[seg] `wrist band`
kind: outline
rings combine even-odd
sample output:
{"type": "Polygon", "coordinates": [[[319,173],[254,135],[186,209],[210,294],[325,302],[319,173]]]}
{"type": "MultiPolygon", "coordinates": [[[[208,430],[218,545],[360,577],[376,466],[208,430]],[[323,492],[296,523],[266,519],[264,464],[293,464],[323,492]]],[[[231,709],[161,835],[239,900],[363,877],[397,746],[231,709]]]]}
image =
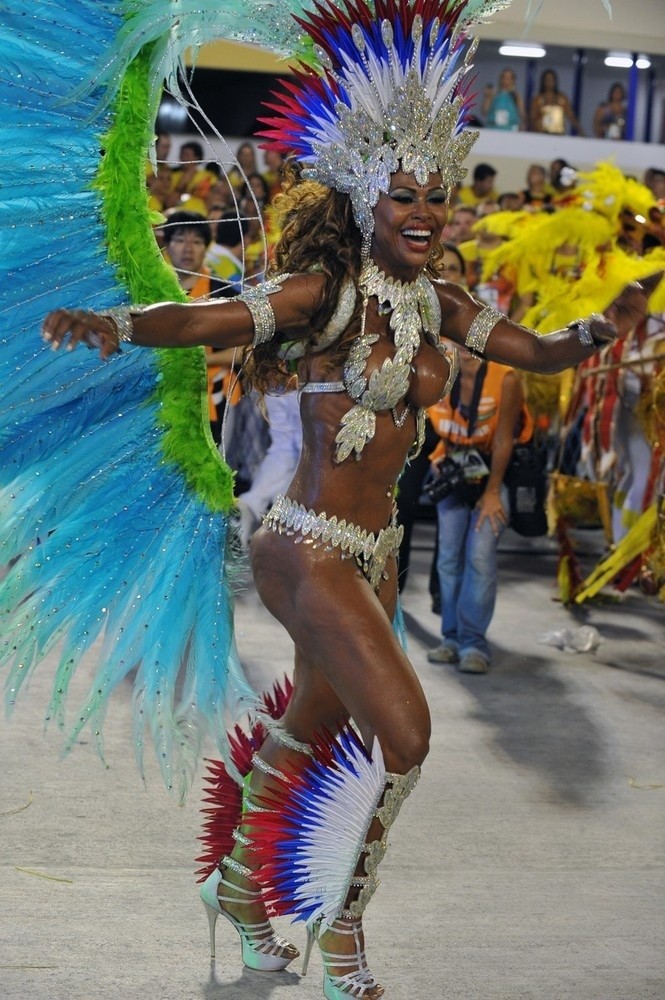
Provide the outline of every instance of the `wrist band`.
{"type": "Polygon", "coordinates": [[[610,341],[603,338],[596,338],[591,329],[591,323],[600,321],[604,323],[605,319],[601,314],[593,313],[589,317],[577,319],[568,324],[567,329],[576,330],[580,342],[583,346],[595,349],[610,341]]]}
{"type": "Polygon", "coordinates": [[[275,318],[273,310],[266,293],[257,288],[238,296],[235,300],[243,302],[251,314],[254,326],[253,347],[265,343],[272,339],[275,333],[275,318]]]}
{"type": "Polygon", "coordinates": [[[465,347],[476,355],[483,356],[487,341],[492,330],[498,322],[506,318],[503,313],[489,306],[485,306],[476,316],[470,326],[465,341],[465,347]]]}
{"type": "Polygon", "coordinates": [[[119,343],[132,343],[134,331],[133,320],[133,316],[141,313],[145,307],[141,306],[117,306],[96,314],[101,318],[108,319],[113,324],[119,343]]]}

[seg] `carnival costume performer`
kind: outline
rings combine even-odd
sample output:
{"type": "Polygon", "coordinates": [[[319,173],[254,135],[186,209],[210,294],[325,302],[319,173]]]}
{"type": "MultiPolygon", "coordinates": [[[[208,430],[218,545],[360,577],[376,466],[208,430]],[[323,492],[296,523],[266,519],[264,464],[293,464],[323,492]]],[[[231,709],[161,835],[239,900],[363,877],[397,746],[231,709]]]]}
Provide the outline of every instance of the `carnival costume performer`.
{"type": "MultiPolygon", "coordinates": [[[[323,73],[304,65],[273,106],[267,137],[278,149],[294,153],[309,181],[293,192],[293,210],[276,253],[277,271],[264,285],[226,302],[118,306],[94,299],[95,311],[57,307],[43,319],[43,337],[55,349],[88,345],[120,373],[104,384],[95,361],[58,356],[60,375],[69,361],[75,373],[51,410],[45,433],[22,415],[32,438],[11,437],[22,536],[10,553],[16,561],[5,590],[14,602],[14,636],[29,644],[30,665],[43,650],[46,636],[70,636],[54,698],[60,706],[74,662],[103,624],[111,636],[107,664],[80,719],[100,723],[106,694],[138,659],[125,634],[146,623],[141,601],[151,604],[168,636],[162,608],[173,609],[173,594],[186,613],[187,630],[164,645],[150,622],[145,638],[137,685],[139,717],[148,706],[165,773],[194,746],[201,714],[219,726],[223,704],[244,708],[257,704],[238,670],[225,679],[203,668],[206,655],[220,663],[213,621],[221,599],[218,587],[207,596],[194,578],[202,566],[212,587],[211,552],[220,551],[214,511],[192,504],[189,526],[197,567],[181,546],[175,559],[167,557],[171,519],[154,529],[159,503],[198,476],[180,452],[181,474],[160,436],[175,420],[162,391],[183,348],[233,346],[252,349],[248,376],[260,390],[288,380],[295,363],[302,393],[303,452],[293,483],[272,508],[250,545],[255,585],[265,605],[290,633],[296,648],[294,691],[285,713],[254,755],[231,848],[201,887],[214,943],[215,920],[221,913],[240,932],[244,963],[266,971],[285,968],[297,951],[273,934],[265,909],[302,918],[323,953],[325,995],[331,1000],[374,1000],[384,994],[365,962],[362,914],[374,890],[389,828],[416,781],[428,748],[430,720],[421,686],[392,627],[397,605],[396,559],[400,536],[393,514],[397,478],[411,450],[418,446],[424,408],[444,394],[455,377],[455,357],[440,346],[440,333],[495,361],[552,372],[587,358],[646,306],[641,286],[627,288],[607,312],[541,339],[432,275],[447,210],[447,191],[465,174],[461,163],[475,137],[464,128],[470,103],[465,83],[469,54],[464,30],[470,19],[503,6],[500,2],[349,0],[340,10],[321,5],[301,19],[323,73]],[[127,476],[111,478],[111,496],[100,495],[97,481],[110,461],[103,448],[117,444],[108,428],[119,409],[132,411],[122,424],[124,448],[139,465],[140,491],[127,476]],[[26,472],[28,452],[43,455],[53,439],[68,462],[66,483],[47,496],[26,472]],[[51,575],[52,560],[73,545],[87,579],[78,583],[87,621],[69,627],[76,575],[51,575]],[[114,572],[99,584],[100,551],[91,548],[101,521],[95,503],[101,503],[107,529],[117,529],[114,572]],[[149,594],[138,583],[153,534],[156,541],[150,553],[171,577],[152,576],[149,594]],[[187,668],[181,709],[172,711],[174,676],[183,659],[187,668]],[[88,440],[87,417],[98,408],[96,452],[88,440]],[[21,619],[37,621],[39,636],[19,637],[21,619]],[[82,506],[63,523],[60,511],[72,511],[67,489],[82,506]],[[97,383],[81,397],[80,386],[96,377],[97,383]],[[156,397],[157,415],[144,401],[156,397]]],[[[50,355],[40,354],[31,402],[47,391],[50,355]]],[[[127,28],[144,41],[139,4],[127,28]]],[[[12,685],[17,688],[25,661],[15,658],[12,685]]],[[[78,286],[67,296],[90,304],[78,286]]],[[[161,68],[162,48],[149,53],[161,68]]],[[[81,115],[83,131],[94,106],[81,115]]]]}

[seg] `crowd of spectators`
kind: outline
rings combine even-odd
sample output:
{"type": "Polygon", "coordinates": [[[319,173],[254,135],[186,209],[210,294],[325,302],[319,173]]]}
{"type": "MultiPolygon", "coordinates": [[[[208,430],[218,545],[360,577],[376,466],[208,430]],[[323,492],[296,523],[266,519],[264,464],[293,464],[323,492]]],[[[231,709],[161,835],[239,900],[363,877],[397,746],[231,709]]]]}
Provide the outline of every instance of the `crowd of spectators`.
{"type": "MultiPolygon", "coordinates": [[[[204,145],[196,140],[183,141],[174,156],[171,135],[159,134],[155,141],[154,160],[146,163],[146,180],[156,239],[165,259],[173,268],[180,286],[188,299],[233,297],[245,287],[263,280],[270,251],[278,235],[273,214],[273,203],[282,186],[283,163],[280,154],[267,152],[260,167],[254,145],[243,141],[234,152],[235,165],[225,172],[216,160],[205,157],[204,145]]],[[[240,351],[207,349],[206,354],[208,382],[208,408],[212,436],[236,474],[236,492],[247,497],[241,509],[241,537],[246,544],[264,509],[295,467],[301,444],[292,415],[295,392],[267,401],[264,408],[273,429],[272,439],[267,422],[255,401],[244,392],[240,351]]]]}
{"type": "MultiPolygon", "coordinates": [[[[561,328],[576,317],[605,309],[623,283],[663,271],[665,260],[665,170],[654,166],[639,178],[628,176],[608,161],[583,174],[563,159],[529,165],[523,185],[516,192],[502,189],[499,172],[491,163],[476,164],[467,184],[451,195],[451,214],[443,235],[464,260],[464,280],[474,296],[528,327],[544,333],[561,328]]],[[[653,501],[655,486],[665,474],[661,450],[653,446],[654,432],[645,418],[664,373],[663,307],[660,303],[649,317],[599,356],[562,377],[527,376],[523,379],[537,439],[542,443],[551,473],[550,521],[565,549],[568,527],[581,519],[604,528],[608,544],[617,548],[653,501]],[[582,495],[591,499],[583,512],[579,499],[582,495]]],[[[617,90],[598,115],[598,127],[608,127],[622,96],[617,90]]],[[[451,280],[459,279],[459,264],[453,259],[451,280]]],[[[574,555],[568,550],[565,560],[574,564],[574,555]]]]}
{"type": "MultiPolygon", "coordinates": [[[[540,77],[537,90],[527,105],[518,91],[516,74],[513,68],[507,67],[501,71],[497,86],[488,83],[484,89],[477,124],[484,127],[506,131],[529,131],[559,135],[570,133],[580,136],[585,135],[568,96],[560,88],[557,72],[552,69],[545,69],[540,77]]],[[[610,86],[606,99],[598,103],[593,118],[593,133],[596,138],[616,140],[625,140],[628,115],[626,90],[622,83],[616,82],[610,86]]]]}

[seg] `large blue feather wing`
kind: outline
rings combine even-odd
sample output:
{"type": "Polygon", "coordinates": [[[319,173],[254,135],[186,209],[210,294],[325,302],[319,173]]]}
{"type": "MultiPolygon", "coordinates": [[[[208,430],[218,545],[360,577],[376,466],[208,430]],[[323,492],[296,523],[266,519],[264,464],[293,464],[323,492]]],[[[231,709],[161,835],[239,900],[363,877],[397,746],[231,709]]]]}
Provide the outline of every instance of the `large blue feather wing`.
{"type": "Polygon", "coordinates": [[[167,786],[184,795],[205,733],[223,737],[229,718],[256,704],[235,655],[230,594],[225,563],[232,481],[210,438],[205,401],[205,369],[202,352],[129,349],[103,363],[94,352],[52,353],[38,338],[44,313],[62,305],[100,310],[124,302],[180,298],[178,286],[161,259],[151,235],[143,177],[147,146],[152,136],[150,50],[140,50],[121,76],[91,91],[84,86],[107,60],[127,22],[125,4],[108,0],[38,3],[14,0],[4,16],[0,45],[1,194],[0,329],[0,565],[7,567],[0,589],[1,658],[6,671],[6,699],[9,709],[34,668],[52,648],[60,654],[48,713],[65,726],[65,700],[71,675],[94,640],[103,637],[100,667],[69,731],[68,746],[89,723],[102,751],[102,722],[109,694],[125,677],[134,677],[137,751],[141,755],[145,729],[149,730],[167,786]]]}

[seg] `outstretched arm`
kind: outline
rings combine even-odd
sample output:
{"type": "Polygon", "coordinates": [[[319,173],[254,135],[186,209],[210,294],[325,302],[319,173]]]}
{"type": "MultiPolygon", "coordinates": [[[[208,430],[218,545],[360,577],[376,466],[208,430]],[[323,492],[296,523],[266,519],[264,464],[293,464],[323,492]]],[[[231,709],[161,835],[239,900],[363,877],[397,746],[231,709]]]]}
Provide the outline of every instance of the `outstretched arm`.
{"type": "Polygon", "coordinates": [[[457,286],[442,282],[435,282],[442,309],[442,335],[466,346],[489,359],[530,371],[545,373],[554,373],[579,364],[607,343],[624,336],[643,319],[647,311],[647,302],[661,278],[663,271],[628,285],[606,310],[603,316],[591,317],[586,325],[591,344],[585,343],[584,331],[575,325],[548,335],[538,335],[488,310],[457,286]],[[486,341],[482,334],[490,329],[486,341]]]}
{"type": "MultiPolygon", "coordinates": [[[[198,346],[227,347],[248,346],[255,337],[255,311],[241,297],[233,299],[219,299],[188,304],[162,303],[130,311],[130,334],[123,335],[122,326],[112,316],[79,310],[58,309],[46,316],[42,326],[42,336],[56,349],[64,345],[69,351],[81,343],[99,349],[104,359],[118,351],[122,340],[127,339],[140,346],[162,348],[178,348],[198,346]]],[[[309,318],[319,303],[324,280],[322,275],[296,275],[284,280],[281,290],[271,293],[267,307],[274,313],[276,329],[289,332],[297,339],[298,332],[306,333],[309,318]]]]}

